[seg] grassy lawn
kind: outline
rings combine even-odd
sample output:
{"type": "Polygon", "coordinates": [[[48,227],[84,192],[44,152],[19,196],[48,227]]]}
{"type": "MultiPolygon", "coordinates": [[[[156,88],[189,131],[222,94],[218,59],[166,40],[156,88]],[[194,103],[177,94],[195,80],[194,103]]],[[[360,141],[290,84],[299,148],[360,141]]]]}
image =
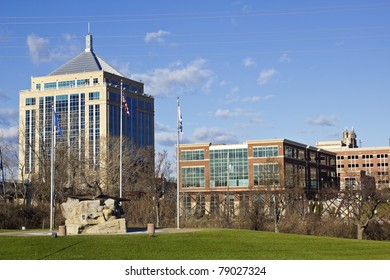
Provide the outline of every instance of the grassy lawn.
{"type": "Polygon", "coordinates": [[[270,260],[390,260],[390,242],[348,240],[350,239],[327,238],[288,234],[239,230],[214,229],[186,233],[158,234],[154,237],[149,237],[145,234],[86,236],[70,236],[54,238],[47,236],[0,236],[0,259],[13,260],[48,260],[52,259],[61,260],[185,260],[255,260],[259,259],[270,260]]]}

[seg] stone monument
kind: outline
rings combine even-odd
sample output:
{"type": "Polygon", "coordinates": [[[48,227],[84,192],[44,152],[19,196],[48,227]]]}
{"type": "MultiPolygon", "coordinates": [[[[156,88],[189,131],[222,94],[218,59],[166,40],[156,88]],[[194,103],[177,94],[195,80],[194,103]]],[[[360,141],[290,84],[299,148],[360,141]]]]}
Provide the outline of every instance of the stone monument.
{"type": "Polygon", "coordinates": [[[127,230],[125,218],[121,218],[123,212],[118,199],[103,196],[95,198],[68,197],[67,201],[61,204],[61,211],[65,220],[66,231],[68,235],[85,234],[96,234],[119,233],[126,233],[127,230]]]}

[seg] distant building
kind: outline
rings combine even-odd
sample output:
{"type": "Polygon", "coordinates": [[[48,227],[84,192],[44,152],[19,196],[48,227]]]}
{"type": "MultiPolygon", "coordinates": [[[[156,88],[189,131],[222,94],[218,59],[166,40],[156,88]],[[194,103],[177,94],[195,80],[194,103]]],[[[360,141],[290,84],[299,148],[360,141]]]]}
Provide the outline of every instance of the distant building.
{"type": "Polygon", "coordinates": [[[331,141],[320,141],[316,142],[316,147],[329,150],[344,149],[354,148],[358,148],[357,141],[357,136],[354,130],[348,131],[347,129],[343,132],[341,140],[331,141]]]}
{"type": "Polygon", "coordinates": [[[362,178],[362,174],[374,178],[377,189],[390,188],[389,165],[390,147],[357,147],[356,134],[353,130],[343,132],[343,139],[340,141],[327,141],[317,142],[316,147],[334,152],[337,156],[337,172],[340,179],[340,189],[360,189],[365,181],[367,179],[362,178]],[[331,143],[340,143],[340,145],[331,145],[331,143]]]}
{"type": "Polygon", "coordinates": [[[84,170],[99,170],[103,159],[112,156],[118,157],[118,155],[110,155],[109,140],[111,136],[120,136],[121,83],[123,87],[123,93],[128,106],[129,116],[123,111],[123,137],[129,138],[135,144],[140,147],[154,147],[154,100],[151,96],[144,94],[144,84],[127,78],[94,52],[93,47],[92,35],[88,34],[86,38],[86,50],[46,76],[38,77],[31,77],[31,89],[20,91],[19,118],[20,122],[19,129],[20,142],[19,157],[20,168],[19,177],[27,177],[31,174],[43,175],[42,158],[51,155],[51,148],[53,124],[53,110],[57,113],[58,123],[62,131],[62,135],[56,134],[55,143],[61,143],[67,146],[71,152],[78,154],[78,160],[86,164],[80,166],[80,173],[84,170]]]}
{"type": "Polygon", "coordinates": [[[336,169],[336,153],[320,149],[285,139],[269,140],[246,141],[242,144],[230,145],[216,145],[209,143],[180,145],[180,190],[183,194],[183,208],[188,214],[193,209],[199,209],[203,213],[210,213],[215,211],[219,206],[220,201],[228,200],[230,204],[230,209],[233,209],[253,191],[277,191],[289,188],[302,190],[309,196],[314,197],[318,191],[329,188],[338,189],[336,169]]]}

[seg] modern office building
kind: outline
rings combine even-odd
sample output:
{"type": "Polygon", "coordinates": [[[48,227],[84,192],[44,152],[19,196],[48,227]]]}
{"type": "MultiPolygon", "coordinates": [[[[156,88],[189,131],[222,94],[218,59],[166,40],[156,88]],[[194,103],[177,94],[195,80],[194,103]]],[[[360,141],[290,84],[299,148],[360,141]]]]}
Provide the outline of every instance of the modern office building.
{"type": "Polygon", "coordinates": [[[193,208],[199,209],[203,212],[211,213],[219,209],[221,202],[228,198],[230,209],[235,209],[240,202],[252,192],[259,191],[277,192],[286,189],[293,189],[302,190],[309,196],[314,197],[317,192],[326,188],[338,188],[336,169],[336,154],[331,152],[284,139],[248,141],[242,144],[230,145],[216,145],[208,143],[200,144],[188,144],[180,145],[180,190],[183,194],[182,207],[189,214],[193,208]]]}
{"type": "Polygon", "coordinates": [[[390,146],[380,147],[358,147],[357,142],[357,135],[353,129],[350,131],[344,130],[342,139],[337,141],[325,141],[317,142],[316,145],[319,148],[325,149],[336,153],[337,157],[337,172],[340,179],[340,187],[342,190],[347,189],[360,189],[367,180],[367,176],[374,178],[376,187],[377,189],[390,188],[390,179],[389,175],[390,169],[389,164],[390,150],[390,146]]]}
{"type": "Polygon", "coordinates": [[[19,175],[25,178],[30,174],[42,174],[42,158],[51,154],[51,148],[53,125],[53,111],[57,114],[55,121],[61,129],[61,135],[57,132],[54,139],[56,144],[65,144],[71,151],[78,153],[79,161],[85,163],[80,169],[99,169],[103,158],[110,156],[118,157],[118,155],[109,155],[109,139],[113,136],[120,136],[120,127],[121,93],[122,91],[127,104],[129,114],[122,112],[123,130],[123,137],[128,139],[139,147],[154,147],[154,98],[144,93],[144,84],[127,78],[94,52],[93,47],[92,35],[88,34],[86,38],[86,50],[46,76],[36,77],[31,77],[31,89],[20,91],[19,117],[20,121],[20,147],[19,151],[20,171],[19,175]]]}

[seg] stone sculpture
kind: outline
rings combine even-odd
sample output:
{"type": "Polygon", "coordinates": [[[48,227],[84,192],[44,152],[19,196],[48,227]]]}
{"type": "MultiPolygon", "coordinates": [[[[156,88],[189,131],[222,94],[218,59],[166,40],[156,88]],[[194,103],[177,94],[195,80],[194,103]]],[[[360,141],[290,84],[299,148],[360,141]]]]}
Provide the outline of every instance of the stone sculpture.
{"type": "Polygon", "coordinates": [[[112,198],[93,198],[84,200],[83,198],[72,197],[68,197],[67,201],[61,204],[61,211],[66,221],[65,220],[66,231],[68,235],[83,234],[123,233],[127,231],[125,218],[121,218],[123,212],[119,204],[119,201],[112,198]]]}

